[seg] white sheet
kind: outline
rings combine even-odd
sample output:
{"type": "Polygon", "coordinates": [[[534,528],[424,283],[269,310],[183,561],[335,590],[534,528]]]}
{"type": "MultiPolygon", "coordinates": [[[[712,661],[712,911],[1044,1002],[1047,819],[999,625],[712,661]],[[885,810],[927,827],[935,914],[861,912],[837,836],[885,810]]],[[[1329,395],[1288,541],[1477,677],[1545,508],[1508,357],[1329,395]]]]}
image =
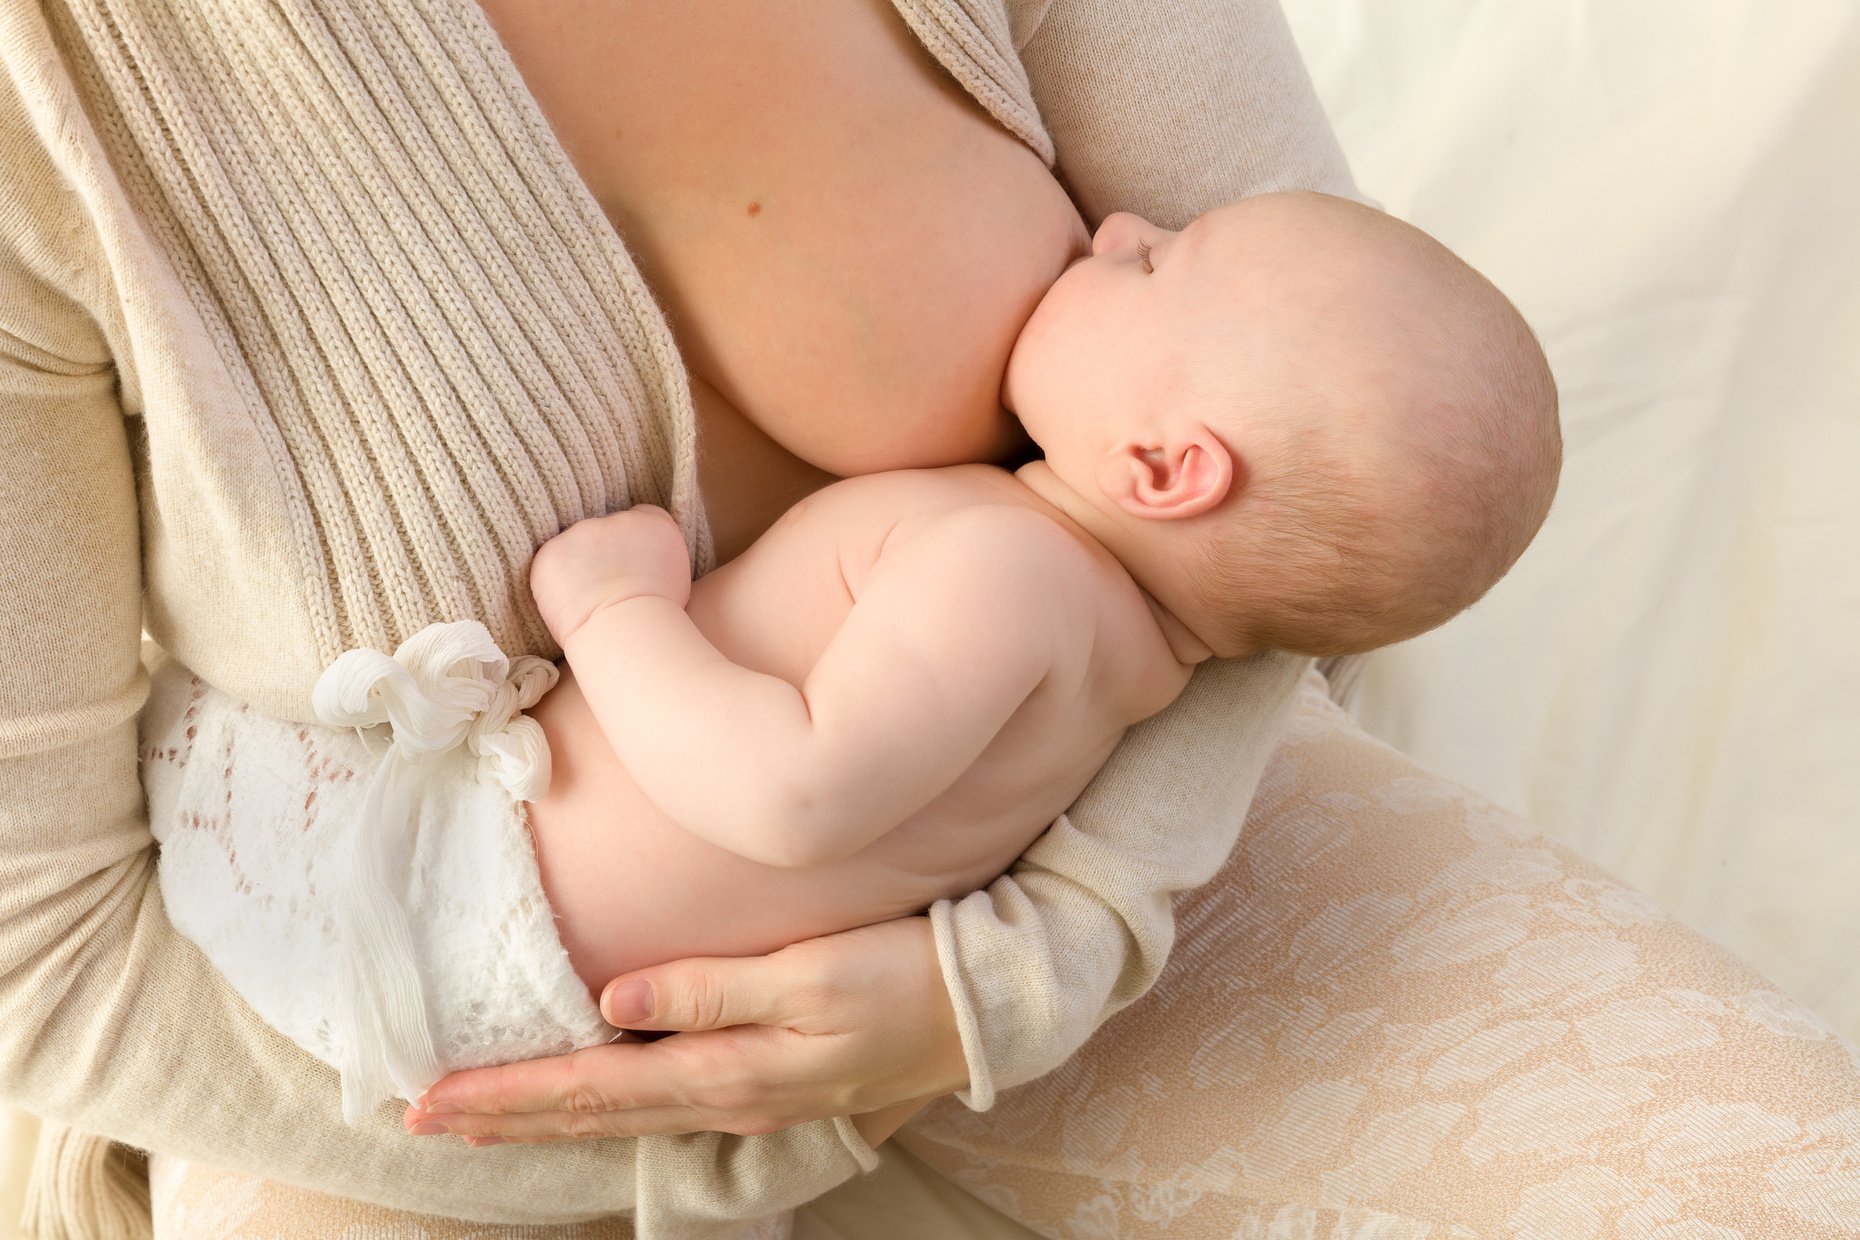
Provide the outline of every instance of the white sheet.
{"type": "Polygon", "coordinates": [[[1634,0],[1633,4],[1290,0],[1287,10],[1364,191],[1445,241],[1504,288],[1539,331],[1561,384],[1568,455],[1560,495],[1537,545],[1483,603],[1442,630],[1374,657],[1355,712],[1374,733],[1534,820],[1727,945],[1856,1037],[1860,1037],[1860,342],[1860,11],[1847,0],[1634,0]]]}

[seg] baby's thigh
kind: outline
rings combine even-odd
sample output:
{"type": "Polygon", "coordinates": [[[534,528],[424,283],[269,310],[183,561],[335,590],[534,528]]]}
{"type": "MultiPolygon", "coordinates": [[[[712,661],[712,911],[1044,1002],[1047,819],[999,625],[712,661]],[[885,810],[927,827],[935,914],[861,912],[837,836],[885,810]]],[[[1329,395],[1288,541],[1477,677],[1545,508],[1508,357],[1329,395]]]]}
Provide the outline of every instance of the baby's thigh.
{"type": "Polygon", "coordinates": [[[985,1115],[943,1101],[898,1135],[911,1153],[1045,1234],[1097,1228],[1092,1234],[1326,1234],[1359,1226],[1390,1237],[1523,1235],[1568,1238],[1622,1234],[1829,1237],[1860,1232],[1860,1052],[1725,952],[1517,819],[1363,735],[1319,694],[1307,691],[1288,738],[1266,774],[1237,850],[1214,882],[1177,900],[1180,940],[1158,985],[1051,1075],[1010,1091],[985,1115]]]}

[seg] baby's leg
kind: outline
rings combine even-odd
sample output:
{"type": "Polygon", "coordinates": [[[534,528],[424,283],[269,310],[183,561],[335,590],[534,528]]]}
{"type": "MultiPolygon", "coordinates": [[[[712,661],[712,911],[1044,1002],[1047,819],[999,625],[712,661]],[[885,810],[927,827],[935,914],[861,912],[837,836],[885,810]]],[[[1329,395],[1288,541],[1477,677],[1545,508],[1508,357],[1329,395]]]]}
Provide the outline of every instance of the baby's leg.
{"type": "Polygon", "coordinates": [[[1107,1023],[1070,1062],[1045,1078],[1002,1093],[994,1110],[977,1115],[946,1098],[894,1139],[954,1182],[1045,1235],[1489,1237],[1849,1237],[1860,1235],[1860,1052],[1718,947],[1516,819],[1367,737],[1309,686],[1290,734],[1266,775],[1237,850],[1214,882],[1177,900],[1180,940],[1155,991],[1107,1023]]]}
{"type": "Polygon", "coordinates": [[[557,933],[579,978],[594,996],[608,981],[636,964],[644,928],[629,889],[637,880],[642,840],[627,838],[626,825],[637,826],[645,811],[586,702],[572,671],[564,666],[561,681],[528,712],[543,729],[551,754],[553,773],[545,796],[526,805],[526,819],[543,887],[553,911],[557,933]]]}

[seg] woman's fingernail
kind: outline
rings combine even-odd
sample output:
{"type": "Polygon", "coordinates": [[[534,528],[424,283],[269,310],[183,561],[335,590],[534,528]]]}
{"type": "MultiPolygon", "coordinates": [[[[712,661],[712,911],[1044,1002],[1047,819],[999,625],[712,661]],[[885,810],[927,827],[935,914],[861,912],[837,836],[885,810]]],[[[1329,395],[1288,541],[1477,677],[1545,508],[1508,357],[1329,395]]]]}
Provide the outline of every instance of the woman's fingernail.
{"type": "Polygon", "coordinates": [[[505,1143],[505,1139],[497,1136],[480,1136],[466,1139],[474,1147],[479,1148],[498,1145],[505,1143]]]}
{"type": "Polygon", "coordinates": [[[603,996],[602,1010],[605,1018],[611,1025],[622,1026],[645,1019],[651,1015],[653,992],[649,981],[635,980],[611,985],[603,996]]]}
{"type": "Polygon", "coordinates": [[[420,1121],[412,1126],[409,1130],[413,1135],[440,1135],[445,1133],[449,1130],[444,1124],[433,1121],[420,1121]]]}
{"type": "Polygon", "coordinates": [[[463,1113],[463,1107],[449,1102],[440,1101],[422,1104],[421,1109],[430,1114],[454,1114],[463,1113]]]}

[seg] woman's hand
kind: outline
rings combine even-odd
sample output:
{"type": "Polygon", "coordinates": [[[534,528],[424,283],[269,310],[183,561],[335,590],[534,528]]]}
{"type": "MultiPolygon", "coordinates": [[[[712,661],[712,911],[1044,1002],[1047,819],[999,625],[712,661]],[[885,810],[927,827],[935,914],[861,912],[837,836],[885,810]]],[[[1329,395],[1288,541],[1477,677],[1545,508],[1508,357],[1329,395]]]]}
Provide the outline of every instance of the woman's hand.
{"type": "Polygon", "coordinates": [[[850,1115],[868,1143],[877,1145],[928,1100],[967,1086],[968,1071],[926,916],[912,916],[801,942],[762,957],[685,959],[618,977],[602,993],[602,1011],[610,1023],[632,1029],[679,1031],[658,1041],[607,1044],[552,1058],[455,1073],[436,1083],[405,1115],[405,1124],[417,1134],[458,1133],[475,1145],[713,1131],[753,1136],[823,1117],[850,1115]]]}

